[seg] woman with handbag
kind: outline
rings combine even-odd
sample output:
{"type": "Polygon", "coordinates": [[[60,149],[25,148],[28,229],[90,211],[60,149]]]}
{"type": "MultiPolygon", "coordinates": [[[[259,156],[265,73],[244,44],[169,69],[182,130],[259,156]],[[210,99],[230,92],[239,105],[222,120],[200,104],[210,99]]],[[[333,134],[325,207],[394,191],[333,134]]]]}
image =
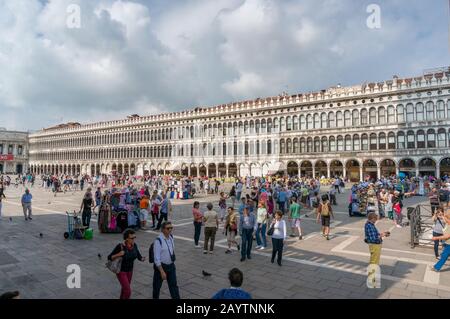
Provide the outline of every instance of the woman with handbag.
{"type": "Polygon", "coordinates": [[[235,244],[239,252],[240,246],[236,240],[237,233],[238,229],[238,214],[235,212],[233,207],[228,207],[228,212],[226,218],[224,229],[224,233],[227,238],[228,245],[228,249],[224,253],[228,254],[232,253],[231,247],[233,243],[235,244]]]}
{"type": "Polygon", "coordinates": [[[282,219],[283,213],[280,211],[276,211],[274,220],[272,222],[267,235],[272,236],[272,255],[271,262],[274,263],[275,257],[277,254],[277,262],[280,267],[281,265],[282,255],[284,240],[287,239],[287,230],[285,221],[282,219]]]}
{"type": "Polygon", "coordinates": [[[111,271],[115,272],[121,286],[121,292],[120,299],[129,299],[131,295],[131,282],[133,271],[134,262],[136,258],[141,262],[145,261],[145,257],[142,257],[138,248],[134,241],[136,237],[135,232],[128,228],[123,234],[124,242],[117,245],[108,257],[109,262],[108,262],[107,266],[111,271]]]}

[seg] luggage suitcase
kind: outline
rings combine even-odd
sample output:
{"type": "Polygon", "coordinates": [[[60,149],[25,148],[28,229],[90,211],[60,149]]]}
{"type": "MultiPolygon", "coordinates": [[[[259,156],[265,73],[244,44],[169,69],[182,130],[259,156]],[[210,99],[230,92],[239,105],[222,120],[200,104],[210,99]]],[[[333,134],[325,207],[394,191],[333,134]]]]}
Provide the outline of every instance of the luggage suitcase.
{"type": "Polygon", "coordinates": [[[86,228],[84,235],[84,239],[88,240],[92,240],[93,238],[93,230],[92,228],[88,228],[87,230],[86,228]]]}

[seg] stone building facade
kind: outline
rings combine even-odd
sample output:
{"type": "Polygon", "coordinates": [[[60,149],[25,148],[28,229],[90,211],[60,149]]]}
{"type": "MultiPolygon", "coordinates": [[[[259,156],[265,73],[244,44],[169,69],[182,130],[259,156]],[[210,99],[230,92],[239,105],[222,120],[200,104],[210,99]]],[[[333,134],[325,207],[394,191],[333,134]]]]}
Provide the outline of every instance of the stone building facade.
{"type": "Polygon", "coordinates": [[[41,131],[30,135],[30,169],[37,173],[127,173],[133,175],[175,173],[193,176],[259,176],[279,172],[302,176],[347,176],[355,181],[367,176],[385,176],[402,172],[411,175],[450,175],[450,68],[443,68],[412,78],[395,77],[391,80],[348,87],[335,87],[311,93],[262,98],[211,107],[199,107],[185,111],[142,117],[135,115],[122,120],[103,122],[81,125],[77,123],[41,131]]]}
{"type": "Polygon", "coordinates": [[[0,131],[0,173],[11,174],[19,174],[26,173],[28,169],[28,132],[8,131],[2,128],[0,131]]]}

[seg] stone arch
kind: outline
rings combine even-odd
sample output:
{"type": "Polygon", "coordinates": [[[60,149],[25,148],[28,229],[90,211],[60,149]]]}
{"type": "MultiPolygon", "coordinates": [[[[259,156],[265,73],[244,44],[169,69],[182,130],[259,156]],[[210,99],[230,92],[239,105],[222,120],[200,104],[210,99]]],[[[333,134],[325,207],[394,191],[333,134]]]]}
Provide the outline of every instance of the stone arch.
{"type": "Polygon", "coordinates": [[[351,182],[357,182],[361,180],[360,167],[361,164],[360,164],[358,160],[354,159],[348,159],[345,164],[347,177],[348,177],[351,182]]]}
{"type": "Polygon", "coordinates": [[[396,175],[396,164],[394,160],[390,159],[384,159],[380,161],[380,170],[381,176],[386,177],[393,176],[391,175],[396,175]]]}
{"type": "Polygon", "coordinates": [[[436,162],[433,158],[429,157],[427,157],[420,159],[418,162],[419,175],[425,176],[436,176],[436,162]]]}
{"type": "Polygon", "coordinates": [[[300,175],[303,177],[313,177],[313,166],[312,162],[308,160],[305,160],[301,162],[300,167],[300,175]]]}
{"type": "Polygon", "coordinates": [[[322,160],[317,160],[314,165],[315,169],[315,177],[319,177],[319,178],[323,176],[327,177],[328,171],[328,167],[326,162],[322,160]]]}
{"type": "Polygon", "coordinates": [[[299,166],[297,162],[293,161],[289,161],[287,164],[287,172],[288,176],[295,177],[297,177],[299,174],[299,166]]]}

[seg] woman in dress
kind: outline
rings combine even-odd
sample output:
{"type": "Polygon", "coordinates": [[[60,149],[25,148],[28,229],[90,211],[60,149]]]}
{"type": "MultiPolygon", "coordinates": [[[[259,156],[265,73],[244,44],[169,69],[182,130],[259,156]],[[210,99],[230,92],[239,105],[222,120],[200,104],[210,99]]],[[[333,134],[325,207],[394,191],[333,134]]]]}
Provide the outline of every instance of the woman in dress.
{"type": "Polygon", "coordinates": [[[233,207],[228,207],[228,210],[227,215],[225,221],[224,230],[223,234],[224,233],[227,239],[228,247],[228,249],[224,252],[227,254],[233,253],[232,252],[231,248],[233,243],[236,246],[239,252],[240,246],[236,240],[236,238],[238,230],[238,215],[235,211],[233,207]]]}

